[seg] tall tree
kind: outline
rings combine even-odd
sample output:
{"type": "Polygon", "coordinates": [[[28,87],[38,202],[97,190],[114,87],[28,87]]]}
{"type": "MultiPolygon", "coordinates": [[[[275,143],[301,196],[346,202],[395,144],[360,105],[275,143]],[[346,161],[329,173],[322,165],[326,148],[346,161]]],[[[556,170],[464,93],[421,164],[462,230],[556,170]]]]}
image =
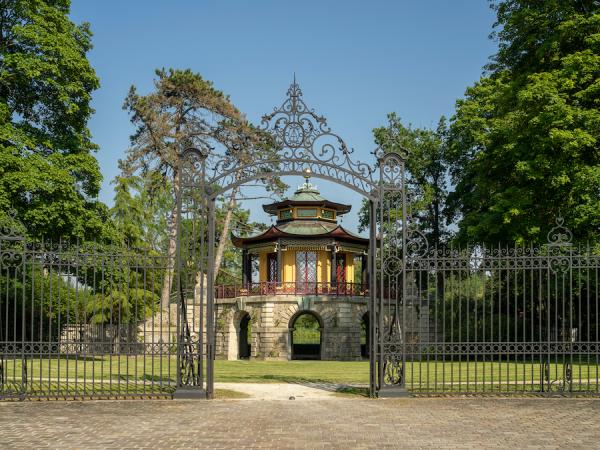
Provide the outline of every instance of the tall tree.
{"type": "Polygon", "coordinates": [[[113,181],[115,193],[113,206],[110,211],[112,219],[124,245],[128,247],[150,250],[162,254],[167,250],[167,218],[172,206],[172,196],[169,192],[169,186],[163,184],[162,176],[154,172],[149,172],[140,175],[124,176],[117,176],[113,181]]]}
{"type": "Polygon", "coordinates": [[[55,238],[59,236],[88,238],[100,236],[106,238],[114,237],[110,225],[107,208],[96,200],[102,178],[94,153],[97,148],[91,139],[87,123],[93,111],[90,105],[91,94],[99,85],[98,79],[86,56],[91,47],[91,34],[88,24],[76,25],[69,20],[70,0],[0,0],[0,217],[10,209],[15,209],[31,235],[55,238]]]}
{"type": "MultiPolygon", "coordinates": [[[[237,182],[245,169],[255,162],[269,158],[276,162],[278,157],[270,135],[263,131],[259,130],[250,124],[246,124],[246,128],[241,130],[227,122],[223,122],[217,131],[216,135],[219,141],[224,144],[224,152],[220,155],[211,155],[215,158],[219,159],[223,157],[235,161],[240,170],[234,175],[237,182]]],[[[227,239],[220,239],[215,254],[215,265],[217,269],[214,275],[216,280],[222,267],[223,258],[230,242],[229,238],[231,223],[240,201],[249,198],[243,191],[246,186],[235,186],[223,201],[226,213],[221,222],[222,228],[221,235],[227,239]]],[[[287,187],[278,176],[274,176],[258,184],[272,196],[281,196],[287,187]]],[[[263,196],[252,199],[266,198],[263,196]]]]}
{"type": "MultiPolygon", "coordinates": [[[[419,128],[403,124],[401,120],[394,112],[388,115],[389,125],[373,129],[376,143],[382,147],[386,152],[406,150],[409,156],[406,162],[406,169],[408,173],[407,184],[411,199],[411,213],[419,229],[425,233],[430,245],[437,246],[444,242],[449,237],[445,218],[445,206],[447,194],[447,185],[448,171],[446,162],[447,128],[445,117],[441,117],[436,129],[419,128]]],[[[362,231],[368,224],[368,204],[364,203],[360,214],[360,225],[362,231]]]]}
{"type": "Polygon", "coordinates": [[[487,67],[488,73],[466,91],[465,98],[457,102],[457,110],[451,124],[449,153],[452,164],[451,172],[456,188],[450,195],[449,203],[459,226],[458,238],[462,240],[505,242],[544,241],[546,233],[559,213],[564,214],[566,223],[578,238],[597,238],[600,225],[600,4],[593,0],[507,0],[494,2],[499,49],[487,67]]]}
{"type": "MultiPolygon", "coordinates": [[[[261,223],[250,222],[250,211],[240,207],[240,202],[236,201],[235,208],[231,208],[228,200],[222,202],[216,212],[216,232],[219,245],[230,242],[230,232],[234,233],[238,236],[248,236],[264,230],[268,227],[261,223]],[[224,229],[227,214],[231,216],[227,230],[224,229]]],[[[216,282],[219,285],[229,285],[236,284],[241,285],[242,281],[242,259],[241,250],[231,245],[224,245],[222,257],[217,275],[216,282]]]]}
{"type": "MultiPolygon", "coordinates": [[[[179,186],[179,157],[184,147],[195,147],[211,153],[215,147],[224,148],[227,155],[242,164],[246,161],[251,161],[253,151],[261,147],[268,147],[263,134],[250,125],[226,95],[213,87],[212,83],[189,70],[156,70],[155,90],[147,95],[142,95],[132,86],[123,106],[131,115],[132,122],[137,128],[131,139],[131,146],[127,152],[127,159],[122,162],[123,174],[129,176],[137,172],[146,173],[152,172],[162,175],[163,185],[172,187],[172,209],[169,215],[167,256],[173,268],[175,256],[178,220],[176,202],[179,186]]],[[[166,270],[161,298],[161,307],[167,307],[173,278],[173,270],[166,270]]],[[[224,229],[228,230],[232,215],[226,213],[224,229]]]]}

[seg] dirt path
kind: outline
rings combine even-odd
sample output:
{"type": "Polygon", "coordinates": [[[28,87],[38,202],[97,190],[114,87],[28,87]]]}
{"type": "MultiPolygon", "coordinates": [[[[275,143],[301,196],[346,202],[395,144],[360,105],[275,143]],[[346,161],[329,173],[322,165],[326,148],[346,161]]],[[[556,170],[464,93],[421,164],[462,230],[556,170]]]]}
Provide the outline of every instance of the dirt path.
{"type": "Polygon", "coordinates": [[[215,382],[215,389],[225,389],[240,392],[249,396],[249,398],[256,400],[293,400],[322,399],[335,397],[335,393],[338,388],[343,387],[343,385],[310,383],[301,384],[289,383],[237,383],[215,382]]]}

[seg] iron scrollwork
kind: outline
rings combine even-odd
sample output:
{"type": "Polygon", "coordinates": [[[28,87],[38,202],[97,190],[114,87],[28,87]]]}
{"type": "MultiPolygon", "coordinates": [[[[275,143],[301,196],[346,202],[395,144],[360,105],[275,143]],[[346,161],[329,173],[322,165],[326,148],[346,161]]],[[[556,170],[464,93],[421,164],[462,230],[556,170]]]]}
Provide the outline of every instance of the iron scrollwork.
{"type": "Polygon", "coordinates": [[[426,246],[418,230],[411,226],[408,214],[408,197],[405,184],[405,153],[387,152],[380,146],[373,154],[377,157],[380,174],[378,223],[381,237],[380,254],[380,268],[377,274],[377,278],[380,285],[376,308],[383,322],[383,330],[379,337],[381,352],[382,377],[379,381],[379,387],[403,387],[405,383],[405,359],[406,351],[405,330],[400,320],[406,316],[405,306],[406,278],[406,262],[411,253],[417,255],[423,251],[422,246],[426,246]]]}
{"type": "Polygon", "coordinates": [[[216,148],[207,159],[206,185],[216,187],[212,195],[216,197],[233,188],[254,180],[260,179],[268,181],[269,177],[285,175],[302,175],[309,170],[314,177],[333,181],[350,188],[370,198],[378,185],[375,175],[377,168],[365,163],[352,159],[353,150],[348,147],[342,138],[331,130],[325,117],[319,115],[304,102],[301,90],[295,79],[287,91],[287,97],[280,107],[274,108],[273,112],[262,117],[260,128],[272,137],[276,150],[275,154],[262,154],[250,164],[240,166],[238,160],[225,153],[221,155],[216,148]]]}
{"type": "Polygon", "coordinates": [[[573,254],[572,241],[573,235],[570,229],[564,225],[564,218],[560,214],[555,218],[556,225],[548,232],[547,239],[548,256],[549,260],[548,265],[553,272],[559,274],[568,272],[572,265],[572,252],[573,254]]]}
{"type": "Polygon", "coordinates": [[[17,268],[22,265],[24,256],[24,242],[25,238],[21,230],[24,228],[17,218],[17,214],[15,210],[9,210],[6,218],[0,224],[0,267],[5,268],[17,268]]]}
{"type": "Polygon", "coordinates": [[[25,239],[22,232],[24,228],[17,218],[17,213],[14,209],[8,210],[7,216],[4,221],[0,222],[0,240],[5,241],[22,241],[25,239]]]}

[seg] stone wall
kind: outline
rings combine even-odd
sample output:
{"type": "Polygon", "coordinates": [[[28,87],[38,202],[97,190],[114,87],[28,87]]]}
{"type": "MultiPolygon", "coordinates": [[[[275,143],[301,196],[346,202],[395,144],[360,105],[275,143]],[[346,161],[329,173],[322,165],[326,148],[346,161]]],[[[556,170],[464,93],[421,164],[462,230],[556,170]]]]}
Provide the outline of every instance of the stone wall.
{"type": "MultiPolygon", "coordinates": [[[[361,345],[360,338],[363,318],[368,309],[367,304],[368,298],[356,297],[275,295],[277,296],[253,296],[230,299],[217,299],[215,306],[215,327],[216,331],[215,354],[218,359],[238,360],[240,324],[245,314],[249,315],[252,329],[251,350],[251,358],[288,360],[292,358],[291,339],[292,326],[296,315],[301,312],[312,312],[321,322],[321,360],[361,360],[361,345]]],[[[176,344],[176,318],[177,304],[171,304],[169,309],[148,320],[138,329],[140,341],[149,344],[176,344]]],[[[422,342],[434,342],[430,320],[429,307],[416,300],[407,299],[406,337],[408,342],[413,342],[417,339],[422,342]]],[[[200,306],[190,302],[187,307],[187,321],[193,336],[197,339],[200,334],[200,306]]],[[[205,321],[206,306],[203,309],[203,338],[206,343],[205,321]]],[[[388,327],[392,316],[384,314],[384,327],[388,327]]],[[[402,323],[402,315],[398,320],[402,323]]]]}
{"type": "Polygon", "coordinates": [[[239,328],[242,317],[246,314],[250,314],[252,326],[251,356],[255,358],[274,359],[291,359],[291,328],[296,314],[303,311],[314,313],[321,323],[321,359],[336,360],[357,360],[361,358],[360,336],[363,315],[367,310],[367,299],[362,297],[294,296],[262,296],[217,300],[217,340],[216,357],[226,359],[238,359],[238,350],[239,328]]]}

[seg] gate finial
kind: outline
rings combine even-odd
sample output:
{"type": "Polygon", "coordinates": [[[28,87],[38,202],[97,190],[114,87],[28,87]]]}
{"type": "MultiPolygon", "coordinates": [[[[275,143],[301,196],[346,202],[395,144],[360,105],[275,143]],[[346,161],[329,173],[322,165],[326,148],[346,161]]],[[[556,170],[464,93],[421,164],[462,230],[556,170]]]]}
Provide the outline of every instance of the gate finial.
{"type": "Polygon", "coordinates": [[[19,241],[24,240],[24,237],[22,231],[25,227],[23,225],[18,219],[16,210],[11,209],[7,211],[7,216],[4,220],[4,223],[0,223],[0,240],[13,241],[19,241]]]}

